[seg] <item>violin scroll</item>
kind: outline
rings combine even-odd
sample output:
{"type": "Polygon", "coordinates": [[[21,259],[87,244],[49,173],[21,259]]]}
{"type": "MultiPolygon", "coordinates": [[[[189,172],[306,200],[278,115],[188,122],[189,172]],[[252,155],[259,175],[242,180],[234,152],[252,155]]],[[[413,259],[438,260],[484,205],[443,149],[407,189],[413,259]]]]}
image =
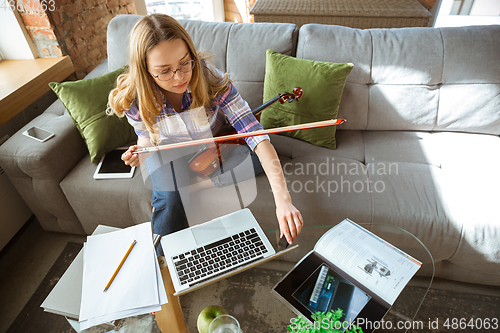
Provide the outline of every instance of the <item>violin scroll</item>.
{"type": "Polygon", "coordinates": [[[288,102],[290,103],[294,101],[299,101],[303,94],[303,89],[299,87],[295,87],[293,90],[293,93],[290,93],[286,92],[280,95],[279,96],[279,102],[282,104],[286,103],[284,102],[288,102]]]}

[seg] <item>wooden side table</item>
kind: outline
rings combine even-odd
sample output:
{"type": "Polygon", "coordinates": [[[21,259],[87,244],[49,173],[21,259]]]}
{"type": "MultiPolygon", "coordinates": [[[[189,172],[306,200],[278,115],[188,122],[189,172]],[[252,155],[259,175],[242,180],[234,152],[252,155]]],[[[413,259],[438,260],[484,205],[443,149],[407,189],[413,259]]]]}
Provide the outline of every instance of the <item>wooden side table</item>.
{"type": "Polygon", "coordinates": [[[31,60],[4,60],[0,61],[0,126],[4,124],[13,117],[50,90],[48,83],[53,81],[60,82],[68,77],[74,72],[73,64],[69,56],[57,58],[39,58],[31,60]]]}
{"type": "Polygon", "coordinates": [[[429,24],[431,14],[421,4],[418,0],[302,0],[257,0],[250,12],[254,17],[254,22],[271,22],[294,23],[299,27],[308,23],[313,23],[345,26],[359,29],[378,28],[425,27],[429,24]]]}
{"type": "Polygon", "coordinates": [[[162,333],[189,333],[183,315],[182,310],[178,296],[173,296],[175,291],[166,262],[165,260],[159,260],[163,280],[168,300],[168,303],[161,305],[162,310],[155,313],[156,321],[162,333]]]}

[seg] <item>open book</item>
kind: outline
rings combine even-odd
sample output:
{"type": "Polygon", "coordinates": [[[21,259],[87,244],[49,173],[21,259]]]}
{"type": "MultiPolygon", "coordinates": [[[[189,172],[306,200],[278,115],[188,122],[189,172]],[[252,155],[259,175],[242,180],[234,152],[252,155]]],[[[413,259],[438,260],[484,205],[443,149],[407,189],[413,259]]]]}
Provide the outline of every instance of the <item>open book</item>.
{"type": "MultiPolygon", "coordinates": [[[[287,305],[294,313],[302,315],[312,321],[312,314],[319,312],[341,309],[344,314],[340,320],[359,326],[366,332],[371,331],[366,323],[374,323],[381,320],[409,281],[421,266],[420,262],[385,241],[352,221],[346,219],[326,232],[315,245],[314,249],[310,252],[279,282],[274,286],[272,293],[287,305]]],[[[344,330],[349,326],[345,325],[344,330]]]]}

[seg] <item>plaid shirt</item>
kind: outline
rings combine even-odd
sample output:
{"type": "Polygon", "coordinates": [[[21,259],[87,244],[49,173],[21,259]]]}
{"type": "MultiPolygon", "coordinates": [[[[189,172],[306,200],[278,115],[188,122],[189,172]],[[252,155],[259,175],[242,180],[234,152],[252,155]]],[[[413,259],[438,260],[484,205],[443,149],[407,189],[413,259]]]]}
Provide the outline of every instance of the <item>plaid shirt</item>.
{"type": "MultiPolygon", "coordinates": [[[[247,103],[240,95],[232,83],[228,82],[229,87],[226,92],[216,97],[213,104],[213,108],[205,112],[204,108],[189,110],[192,100],[190,89],[187,89],[183,96],[181,113],[176,112],[168,100],[164,98],[162,102],[163,107],[160,111],[160,115],[156,117],[156,124],[153,125],[155,131],[159,131],[161,144],[180,142],[213,137],[229,122],[235,128],[238,133],[243,133],[264,129],[252,113],[247,103]]],[[[134,102],[129,109],[125,111],[129,123],[133,126],[135,131],[139,138],[151,136],[141,118],[136,102],[134,102]]],[[[270,140],[268,135],[263,135],[245,138],[246,142],[253,151],[258,143],[266,139],[270,140]]],[[[164,95],[158,90],[160,96],[164,95]]],[[[156,83],[154,88],[158,89],[156,83]]]]}

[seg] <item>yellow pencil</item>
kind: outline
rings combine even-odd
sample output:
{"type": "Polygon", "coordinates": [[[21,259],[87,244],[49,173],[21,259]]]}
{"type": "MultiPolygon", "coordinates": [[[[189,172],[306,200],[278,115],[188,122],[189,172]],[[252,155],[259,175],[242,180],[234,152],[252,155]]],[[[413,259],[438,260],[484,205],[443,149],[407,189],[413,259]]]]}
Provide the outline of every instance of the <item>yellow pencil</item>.
{"type": "Polygon", "coordinates": [[[106,292],[112,283],[122,266],[129,255],[131,251],[137,242],[138,241],[134,240],[117,268],[106,286],[104,290],[104,292],[106,292]]]}

